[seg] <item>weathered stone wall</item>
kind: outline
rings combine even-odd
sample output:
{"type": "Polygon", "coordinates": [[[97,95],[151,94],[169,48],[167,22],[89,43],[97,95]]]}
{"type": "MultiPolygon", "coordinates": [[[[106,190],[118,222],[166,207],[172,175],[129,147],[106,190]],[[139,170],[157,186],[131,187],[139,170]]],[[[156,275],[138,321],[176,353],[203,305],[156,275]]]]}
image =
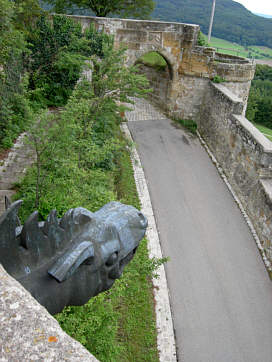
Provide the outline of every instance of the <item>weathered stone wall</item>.
{"type": "Polygon", "coordinates": [[[139,72],[145,75],[149,81],[150,85],[150,88],[152,88],[152,92],[148,96],[152,103],[157,104],[161,109],[167,110],[168,94],[171,80],[169,68],[167,67],[164,69],[157,69],[140,63],[139,68],[139,72]]]}
{"type": "Polygon", "coordinates": [[[0,264],[0,322],[1,326],[0,331],[0,362],[25,361],[46,361],[50,362],[57,361],[63,361],[82,362],[82,361],[99,362],[81,344],[70,337],[63,331],[56,320],[23,288],[21,284],[11,277],[0,264]]]}
{"type": "Polygon", "coordinates": [[[267,258],[272,264],[272,143],[255,128],[243,115],[243,100],[238,97],[222,84],[214,84],[210,82],[209,86],[205,94],[198,119],[198,125],[199,131],[213,153],[222,167],[229,181],[242,203],[256,230],[267,258]]]}
{"type": "MultiPolygon", "coordinates": [[[[244,100],[244,111],[246,106],[247,96],[252,78],[254,77],[255,65],[248,60],[243,58],[216,53],[215,48],[197,47],[197,38],[199,30],[198,25],[152,21],[88,17],[80,16],[72,16],[74,20],[80,22],[84,28],[88,27],[90,23],[94,23],[96,28],[109,34],[115,35],[115,46],[120,47],[123,43],[127,48],[127,64],[132,66],[143,55],[151,51],[155,51],[162,55],[168,63],[171,77],[171,81],[167,86],[167,93],[166,102],[161,103],[161,107],[175,118],[194,119],[197,115],[210,79],[212,79],[217,75],[223,78],[227,81],[226,86],[244,100]]],[[[158,104],[158,95],[154,94],[154,101],[158,104]]],[[[152,70],[152,79],[158,78],[152,70]]]]}
{"type": "Polygon", "coordinates": [[[183,75],[181,74],[179,78],[178,88],[177,90],[174,108],[170,113],[174,118],[187,119],[195,120],[198,116],[205,92],[209,82],[209,78],[202,78],[193,76],[183,75]]]}
{"type": "Polygon", "coordinates": [[[243,103],[243,115],[245,115],[247,107],[247,103],[250,89],[251,85],[251,81],[249,80],[250,81],[240,82],[224,82],[224,86],[241,99],[243,103]]]}

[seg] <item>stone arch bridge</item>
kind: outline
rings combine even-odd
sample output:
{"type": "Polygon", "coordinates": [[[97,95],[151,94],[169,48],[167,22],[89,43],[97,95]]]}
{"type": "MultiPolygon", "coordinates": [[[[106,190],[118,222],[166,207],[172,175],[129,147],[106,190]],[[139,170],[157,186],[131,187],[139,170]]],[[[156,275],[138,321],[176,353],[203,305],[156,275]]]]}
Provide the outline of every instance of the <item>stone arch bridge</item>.
{"type": "Polygon", "coordinates": [[[254,75],[255,65],[248,60],[243,58],[217,53],[214,48],[208,48],[197,46],[198,33],[200,29],[198,25],[155,21],[90,17],[73,15],[72,18],[81,24],[84,30],[92,22],[99,31],[103,31],[114,36],[116,48],[123,43],[127,49],[127,61],[129,65],[135,64],[141,56],[151,51],[157,52],[167,61],[169,77],[158,73],[150,69],[146,70],[146,74],[157,93],[153,99],[172,116],[187,119],[196,119],[204,96],[210,80],[217,76],[223,78],[227,81],[226,86],[246,103],[251,81],[254,75]]]}
{"type": "Polygon", "coordinates": [[[218,161],[245,210],[255,229],[253,233],[258,247],[269,272],[272,278],[272,143],[245,118],[245,113],[250,86],[255,73],[255,64],[248,59],[217,53],[214,48],[197,46],[199,25],[153,21],[72,16],[75,21],[80,22],[84,29],[93,23],[97,30],[105,32],[114,36],[115,46],[125,45],[127,49],[127,65],[135,64],[141,56],[151,51],[158,52],[166,61],[168,65],[168,78],[151,68],[143,69],[150,81],[153,88],[153,101],[157,102],[161,108],[173,118],[192,119],[196,121],[199,132],[218,161]],[[217,76],[224,80],[220,85],[211,81],[217,76]]]}

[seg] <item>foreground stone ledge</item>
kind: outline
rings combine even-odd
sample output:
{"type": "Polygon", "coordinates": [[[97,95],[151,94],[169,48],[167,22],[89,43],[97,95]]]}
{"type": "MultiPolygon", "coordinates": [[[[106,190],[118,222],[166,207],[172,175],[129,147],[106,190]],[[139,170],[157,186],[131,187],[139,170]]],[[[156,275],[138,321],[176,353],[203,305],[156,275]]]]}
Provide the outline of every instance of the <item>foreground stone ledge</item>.
{"type": "Polygon", "coordinates": [[[70,337],[63,331],[56,320],[14,279],[8,274],[0,263],[0,362],[23,361],[44,361],[48,362],[55,361],[98,361],[81,344],[70,337]]]}

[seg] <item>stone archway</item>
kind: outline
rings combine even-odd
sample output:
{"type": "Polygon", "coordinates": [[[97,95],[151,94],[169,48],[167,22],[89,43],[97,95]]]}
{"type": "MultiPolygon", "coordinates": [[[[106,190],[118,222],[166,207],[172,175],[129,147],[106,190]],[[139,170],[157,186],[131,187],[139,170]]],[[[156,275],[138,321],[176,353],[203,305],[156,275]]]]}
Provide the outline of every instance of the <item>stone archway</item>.
{"type": "Polygon", "coordinates": [[[149,69],[142,67],[142,72],[146,75],[150,82],[151,86],[154,90],[150,97],[153,102],[158,105],[167,112],[172,112],[175,102],[175,90],[177,87],[179,77],[178,72],[179,64],[177,61],[176,56],[172,55],[171,49],[163,48],[155,44],[145,44],[138,50],[127,49],[127,65],[134,65],[146,54],[153,52],[158,54],[166,61],[167,67],[165,72],[159,72],[155,69],[149,69]]]}
{"type": "Polygon", "coordinates": [[[148,80],[149,80],[150,88],[152,88],[152,92],[148,95],[150,100],[155,104],[166,111],[168,111],[168,105],[171,98],[172,85],[173,79],[173,68],[167,59],[163,55],[156,51],[152,50],[152,51],[146,53],[136,60],[137,65],[139,70],[139,73],[145,75],[148,80]]]}
{"type": "Polygon", "coordinates": [[[199,25],[144,20],[109,18],[102,18],[70,15],[73,19],[81,24],[83,29],[87,28],[92,22],[98,31],[103,31],[106,33],[114,36],[114,45],[117,49],[122,46],[126,46],[127,62],[128,65],[133,65],[142,55],[151,51],[157,52],[163,56],[171,70],[171,81],[168,88],[166,102],[161,104],[166,111],[174,117],[186,119],[196,119],[199,114],[199,110],[205,95],[209,88],[210,80],[218,75],[226,80],[225,86],[229,85],[230,89],[236,88],[236,95],[243,94],[247,94],[249,89],[250,83],[254,75],[255,66],[248,61],[238,57],[228,56],[216,53],[215,48],[208,48],[197,46],[197,41],[199,29],[199,25]]]}

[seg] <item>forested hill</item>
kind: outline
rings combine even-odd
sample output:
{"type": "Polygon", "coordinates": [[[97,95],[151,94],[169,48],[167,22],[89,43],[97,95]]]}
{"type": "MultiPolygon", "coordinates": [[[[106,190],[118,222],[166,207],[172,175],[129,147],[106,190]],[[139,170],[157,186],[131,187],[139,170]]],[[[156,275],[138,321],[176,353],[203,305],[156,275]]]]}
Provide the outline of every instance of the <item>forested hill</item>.
{"type": "MultiPolygon", "coordinates": [[[[272,47],[272,19],[268,19],[255,15],[249,11],[241,4],[231,0],[217,0],[214,19],[213,35],[224,39],[244,45],[258,45],[272,47]]],[[[208,29],[212,4],[212,0],[155,0],[157,5],[151,17],[162,20],[200,24],[202,32],[208,34],[208,29]]]]}

